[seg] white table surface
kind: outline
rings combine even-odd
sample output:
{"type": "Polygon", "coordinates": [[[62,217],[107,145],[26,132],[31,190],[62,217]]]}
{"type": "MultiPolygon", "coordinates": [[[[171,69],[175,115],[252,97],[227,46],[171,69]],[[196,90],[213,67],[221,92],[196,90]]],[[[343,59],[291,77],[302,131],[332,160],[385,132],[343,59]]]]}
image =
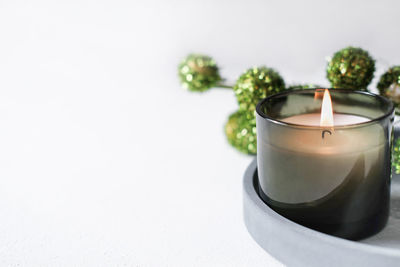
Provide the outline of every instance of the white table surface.
{"type": "Polygon", "coordinates": [[[0,266],[281,266],[276,260],[261,249],[249,236],[242,221],[242,174],[252,158],[239,153],[227,144],[222,130],[227,116],[237,108],[236,100],[229,90],[213,90],[203,94],[190,93],[180,88],[176,75],[176,65],[183,56],[192,51],[213,54],[221,66],[223,75],[233,81],[248,66],[263,64],[277,68],[288,82],[314,82],[327,85],[324,77],[325,57],[350,44],[362,46],[380,60],[378,68],[400,63],[398,19],[398,5],[391,1],[372,3],[340,1],[336,3],[313,1],[283,3],[276,1],[117,1],[18,1],[0,1],[0,266]],[[363,3],[363,12],[357,12],[363,3]]]}

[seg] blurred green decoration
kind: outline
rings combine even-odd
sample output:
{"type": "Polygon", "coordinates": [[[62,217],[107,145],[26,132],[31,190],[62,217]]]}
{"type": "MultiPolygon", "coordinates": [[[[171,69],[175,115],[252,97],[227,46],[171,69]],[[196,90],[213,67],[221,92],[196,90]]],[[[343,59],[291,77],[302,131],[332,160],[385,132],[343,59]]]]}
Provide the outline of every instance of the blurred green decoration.
{"type": "Polygon", "coordinates": [[[395,66],[393,67],[392,67],[388,70],[381,76],[379,81],[377,85],[377,87],[379,90],[380,95],[384,96],[390,99],[394,102],[396,109],[396,113],[399,113],[400,109],[400,66],[395,66]]]}
{"type": "Polygon", "coordinates": [[[215,61],[210,57],[205,55],[199,54],[190,54],[179,64],[178,69],[178,74],[181,81],[183,87],[191,91],[203,92],[208,90],[214,87],[229,87],[221,84],[223,80],[220,76],[219,69],[215,61]]]}
{"type": "Polygon", "coordinates": [[[254,111],[256,106],[259,101],[266,97],[280,92],[285,90],[285,83],[283,79],[278,72],[271,68],[262,66],[260,67],[254,67],[249,69],[242,74],[238,79],[234,87],[234,91],[239,104],[239,110],[254,111]]]}
{"type": "Polygon", "coordinates": [[[400,138],[397,138],[394,145],[393,152],[392,165],[394,169],[396,174],[400,174],[400,138]]]}
{"type": "Polygon", "coordinates": [[[290,85],[285,89],[288,90],[304,89],[319,88],[324,88],[319,85],[313,84],[292,84],[294,85],[290,85]]]}
{"type": "Polygon", "coordinates": [[[360,48],[350,47],[348,47],[336,52],[328,64],[327,69],[327,77],[330,82],[332,87],[339,88],[367,91],[368,86],[372,80],[375,69],[375,60],[370,56],[368,52],[360,48]]]}
{"type": "Polygon", "coordinates": [[[256,123],[255,119],[254,112],[251,112],[243,110],[238,110],[230,115],[226,124],[225,125],[225,132],[228,142],[234,147],[238,150],[246,154],[255,155],[257,151],[256,123]]]}
{"type": "MultiPolygon", "coordinates": [[[[285,81],[278,72],[273,69],[264,66],[251,68],[245,71],[237,80],[234,86],[224,85],[224,81],[219,72],[219,68],[214,60],[210,56],[199,54],[190,54],[178,65],[178,75],[183,86],[193,92],[203,92],[215,87],[232,88],[240,108],[230,116],[225,126],[225,132],[228,142],[238,150],[246,154],[257,154],[257,148],[255,109],[258,102],[268,96],[288,90],[315,88],[322,87],[314,84],[296,84],[285,87],[285,81]]],[[[360,48],[352,47],[347,47],[335,53],[326,68],[327,77],[332,87],[356,90],[366,90],[373,77],[375,69],[375,62],[368,52],[360,48]]],[[[377,86],[381,95],[390,98],[395,104],[397,109],[400,110],[400,66],[394,66],[382,75],[377,86]]],[[[400,138],[395,143],[393,163],[396,173],[400,173],[400,138]]]]}

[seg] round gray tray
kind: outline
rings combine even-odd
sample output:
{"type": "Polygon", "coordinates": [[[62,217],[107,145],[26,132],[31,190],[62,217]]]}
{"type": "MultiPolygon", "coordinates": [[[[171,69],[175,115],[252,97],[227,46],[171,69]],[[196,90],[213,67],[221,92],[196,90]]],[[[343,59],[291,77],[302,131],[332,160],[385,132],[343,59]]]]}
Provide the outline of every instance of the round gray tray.
{"type": "Polygon", "coordinates": [[[321,233],[310,229],[295,223],[281,216],[267,206],[259,197],[254,186],[254,179],[258,179],[256,172],[257,166],[255,159],[249,166],[245,172],[243,184],[244,218],[245,224],[250,234],[253,238],[260,246],[274,257],[283,263],[289,266],[361,266],[365,267],[372,266],[400,266],[400,181],[397,176],[392,179],[391,211],[387,226],[379,233],[369,238],[359,241],[351,241],[321,233]]]}

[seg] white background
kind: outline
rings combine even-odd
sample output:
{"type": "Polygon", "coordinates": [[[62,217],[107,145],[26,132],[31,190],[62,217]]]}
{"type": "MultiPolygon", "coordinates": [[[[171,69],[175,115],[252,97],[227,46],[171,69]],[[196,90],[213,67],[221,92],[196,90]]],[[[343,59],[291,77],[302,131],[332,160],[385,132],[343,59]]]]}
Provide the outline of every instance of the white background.
{"type": "Polygon", "coordinates": [[[222,75],[232,82],[248,67],[263,64],[277,69],[289,84],[295,82],[311,82],[328,85],[325,79],[326,57],[347,45],[362,46],[378,60],[379,74],[390,65],[400,64],[399,1],[181,1],[12,1],[0,0],[0,266],[281,266],[276,260],[262,250],[249,236],[242,221],[241,181],[244,170],[252,158],[239,153],[226,143],[223,126],[229,114],[237,109],[236,99],[229,90],[217,89],[201,94],[187,92],[179,86],[175,67],[188,52],[199,52],[213,55],[221,67],[222,75]]]}

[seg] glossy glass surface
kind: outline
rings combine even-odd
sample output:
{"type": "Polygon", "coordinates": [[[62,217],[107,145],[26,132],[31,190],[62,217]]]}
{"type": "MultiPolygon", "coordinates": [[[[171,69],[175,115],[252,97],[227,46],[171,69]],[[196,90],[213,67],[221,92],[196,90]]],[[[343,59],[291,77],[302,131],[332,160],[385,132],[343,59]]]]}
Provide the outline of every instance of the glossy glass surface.
{"type": "Polygon", "coordinates": [[[257,105],[257,153],[260,195],[265,202],[277,212],[298,223],[323,232],[350,239],[359,239],[379,231],[386,223],[388,215],[390,192],[392,124],[394,117],[392,103],[385,98],[369,93],[335,89],[330,89],[334,113],[339,114],[360,116],[368,119],[367,122],[330,127],[309,126],[284,122],[289,117],[305,114],[320,114],[323,89],[312,89],[308,90],[299,90],[278,94],[265,99],[257,105]]]}

